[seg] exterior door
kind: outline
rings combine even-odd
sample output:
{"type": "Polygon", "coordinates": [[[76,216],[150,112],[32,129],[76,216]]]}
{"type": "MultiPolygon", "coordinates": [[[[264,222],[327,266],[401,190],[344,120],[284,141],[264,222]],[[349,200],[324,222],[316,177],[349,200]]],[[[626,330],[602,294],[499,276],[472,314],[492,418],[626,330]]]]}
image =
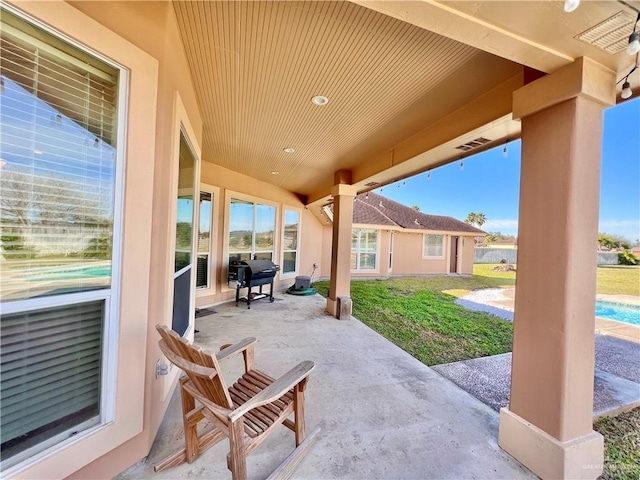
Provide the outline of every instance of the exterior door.
{"type": "Polygon", "coordinates": [[[188,329],[194,316],[194,298],[195,286],[194,263],[194,231],[197,205],[194,200],[196,180],[196,170],[197,164],[195,156],[185,134],[181,132],[180,141],[176,225],[175,258],[172,329],[182,336],[188,329]]]}
{"type": "Polygon", "coordinates": [[[449,273],[457,273],[458,259],[458,242],[459,236],[451,236],[450,255],[450,264],[449,273]]]}

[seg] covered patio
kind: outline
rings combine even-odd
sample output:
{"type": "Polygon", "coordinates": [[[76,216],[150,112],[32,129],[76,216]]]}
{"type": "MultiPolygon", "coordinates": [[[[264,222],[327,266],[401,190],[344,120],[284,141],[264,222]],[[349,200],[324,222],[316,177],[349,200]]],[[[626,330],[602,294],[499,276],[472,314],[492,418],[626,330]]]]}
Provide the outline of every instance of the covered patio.
{"type": "MultiPolygon", "coordinates": [[[[6,478],[111,478],[147,456],[149,464],[136,467],[122,478],[218,478],[227,473],[221,446],[196,465],[153,476],[150,464],[178,446],[176,368],[158,376],[158,365],[168,363],[159,348],[155,324],[167,325],[183,336],[212,347],[248,336],[259,337],[258,366],[277,375],[304,358],[317,362],[308,395],[308,425],[322,424],[322,437],[296,474],[301,477],[347,477],[514,478],[530,475],[509,453],[542,478],[596,478],[601,472],[604,439],[592,429],[594,350],[595,247],[597,235],[603,109],[639,95],[638,1],[568,2],[550,2],[340,1],[204,1],[14,1],[2,2],[2,94],[15,105],[2,124],[14,128],[16,142],[3,135],[2,178],[22,179],[10,188],[15,208],[2,218],[14,236],[10,243],[34,264],[14,263],[12,298],[2,298],[3,315],[12,315],[20,339],[32,335],[34,317],[65,324],[88,304],[95,326],[93,381],[67,376],[54,387],[67,393],[67,382],[92,399],[86,421],[57,407],[45,424],[14,433],[18,452],[0,467],[6,478]],[[520,138],[522,142],[519,214],[518,293],[516,297],[510,406],[497,414],[356,321],[340,322],[322,312],[349,319],[354,197],[520,138]],[[237,294],[229,268],[236,260],[267,259],[280,266],[274,286],[287,287],[299,274],[331,279],[328,298],[285,298],[247,310],[226,303],[237,294]],[[57,205],[73,212],[97,191],[106,192],[100,207],[86,208],[71,220],[84,224],[83,237],[42,206],[57,205]],[[111,267],[95,285],[84,279],[86,255],[96,255],[111,267]],[[47,260],[64,276],[30,283],[27,270],[47,260]],[[61,182],[79,187],[84,196],[59,194],[61,182]],[[195,309],[209,307],[218,313],[195,321],[195,309]],[[72,69],[85,93],[78,95],[66,72],[72,69]],[[56,423],[70,415],[74,425],[58,433],[56,423]],[[61,141],[82,158],[58,152],[61,141]],[[69,258],[79,260],[67,283],[69,258]],[[33,447],[21,440],[22,433],[35,438],[33,447]],[[100,99],[92,108],[84,97],[100,99]]],[[[249,474],[260,477],[277,462],[278,442],[252,456],[249,474]]],[[[16,411],[46,374],[31,366],[17,383],[16,411]]],[[[69,328],[49,349],[64,368],[78,328],[69,328]]],[[[19,340],[16,365],[32,357],[32,344],[19,340]]],[[[394,259],[375,242],[376,268],[394,259]]],[[[18,427],[41,411],[23,408],[14,422],[18,427]]]]}
{"type": "MultiPolygon", "coordinates": [[[[354,318],[341,323],[325,313],[326,301],[318,295],[303,297],[278,294],[274,303],[258,303],[249,310],[232,302],[216,306],[211,314],[197,319],[195,341],[216,351],[219,345],[251,336],[257,337],[256,360],[259,369],[278,376],[300,361],[311,360],[316,363],[306,394],[307,425],[310,430],[320,425],[322,429],[318,439],[295,472],[293,478],[499,478],[522,479],[536,477],[497,445],[498,421],[497,413],[354,318]]],[[[153,466],[183,445],[179,389],[174,394],[149,456],[117,477],[121,480],[192,478],[232,478],[226,466],[227,442],[223,441],[202,455],[192,464],[186,464],[155,474],[153,466]]],[[[293,435],[286,428],[280,430],[248,457],[249,478],[265,478],[293,447],[293,435]]],[[[227,366],[228,380],[232,380],[241,367],[242,360],[236,356],[227,366]]]]}

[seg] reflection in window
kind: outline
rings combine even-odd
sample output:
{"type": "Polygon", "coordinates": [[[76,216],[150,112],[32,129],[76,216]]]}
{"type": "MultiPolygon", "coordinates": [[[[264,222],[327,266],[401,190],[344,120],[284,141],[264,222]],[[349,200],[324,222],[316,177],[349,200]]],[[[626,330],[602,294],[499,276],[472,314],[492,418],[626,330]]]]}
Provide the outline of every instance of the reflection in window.
{"type": "Polygon", "coordinates": [[[117,265],[117,252],[114,248],[114,225],[121,221],[115,214],[117,173],[116,134],[119,70],[0,8],[0,241],[0,293],[3,311],[0,338],[1,470],[6,469],[100,422],[104,416],[102,398],[108,388],[103,375],[103,352],[115,347],[103,333],[106,326],[117,321],[117,301],[112,294],[112,262],[117,265]],[[52,307],[42,308],[41,296],[47,296],[52,307]]]}
{"type": "Polygon", "coordinates": [[[298,239],[300,231],[300,215],[298,211],[285,210],[284,226],[282,270],[283,274],[292,273],[297,272],[298,244],[298,239]]]}
{"type": "Polygon", "coordinates": [[[180,137],[179,162],[176,232],[175,263],[175,273],[191,265],[194,204],[193,199],[194,168],[195,162],[193,154],[182,131],[180,137]]]}
{"type": "Polygon", "coordinates": [[[196,288],[208,288],[210,284],[209,270],[211,246],[212,207],[213,203],[213,194],[205,191],[200,191],[199,221],[197,263],[196,288]]]}
{"type": "Polygon", "coordinates": [[[372,270],[376,269],[377,246],[377,230],[367,229],[352,229],[352,236],[351,261],[351,270],[372,270]]]}
{"type": "Polygon", "coordinates": [[[276,210],[274,206],[259,204],[231,198],[229,213],[230,217],[229,242],[229,260],[243,260],[260,259],[273,260],[274,249],[275,221],[276,210]]]}
{"type": "Polygon", "coordinates": [[[443,257],[444,253],[443,240],[444,239],[443,235],[424,235],[425,246],[424,244],[425,257],[443,257]]]}

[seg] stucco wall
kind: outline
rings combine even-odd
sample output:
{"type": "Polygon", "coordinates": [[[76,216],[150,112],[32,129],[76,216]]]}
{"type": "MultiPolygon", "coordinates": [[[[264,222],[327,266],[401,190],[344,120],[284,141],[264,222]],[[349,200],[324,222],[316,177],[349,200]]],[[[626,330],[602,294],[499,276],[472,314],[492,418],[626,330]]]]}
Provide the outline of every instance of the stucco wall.
{"type": "Polygon", "coordinates": [[[427,259],[423,258],[423,234],[416,233],[396,232],[394,242],[394,256],[393,275],[400,275],[443,274],[447,272],[446,252],[449,247],[448,239],[445,240],[445,248],[443,258],[429,258],[427,259]]]}
{"type": "MultiPolygon", "coordinates": [[[[424,238],[422,233],[394,231],[393,258],[393,265],[389,270],[389,253],[391,237],[391,230],[380,229],[378,233],[378,261],[376,270],[360,271],[351,271],[352,278],[381,278],[398,275],[433,275],[449,273],[450,236],[446,234],[443,258],[423,258],[423,246],[424,238]]],[[[473,273],[474,255],[474,248],[473,237],[460,235],[458,242],[459,253],[458,268],[458,273],[468,275],[473,273]]],[[[322,277],[327,279],[330,274],[331,246],[331,225],[323,225],[324,244],[322,277]]],[[[354,228],[371,228],[371,226],[363,225],[354,225],[354,228]]]]}

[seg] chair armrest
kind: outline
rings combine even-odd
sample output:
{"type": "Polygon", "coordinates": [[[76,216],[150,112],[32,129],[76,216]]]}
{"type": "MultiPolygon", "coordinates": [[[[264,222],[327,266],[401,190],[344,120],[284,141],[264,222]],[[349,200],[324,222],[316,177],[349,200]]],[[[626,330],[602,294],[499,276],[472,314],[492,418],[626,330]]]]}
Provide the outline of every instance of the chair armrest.
{"type": "Polygon", "coordinates": [[[290,370],[252,398],[228,415],[231,422],[235,422],[245,414],[252,409],[272,402],[279,398],[292,388],[303,380],[308,377],[309,373],[314,369],[315,365],[313,361],[303,361],[295,367],[290,370]]]}
{"type": "Polygon", "coordinates": [[[215,354],[217,361],[225,360],[234,356],[244,351],[253,346],[256,342],[256,338],[252,337],[247,337],[239,342],[223,349],[216,353],[215,354]]]}

